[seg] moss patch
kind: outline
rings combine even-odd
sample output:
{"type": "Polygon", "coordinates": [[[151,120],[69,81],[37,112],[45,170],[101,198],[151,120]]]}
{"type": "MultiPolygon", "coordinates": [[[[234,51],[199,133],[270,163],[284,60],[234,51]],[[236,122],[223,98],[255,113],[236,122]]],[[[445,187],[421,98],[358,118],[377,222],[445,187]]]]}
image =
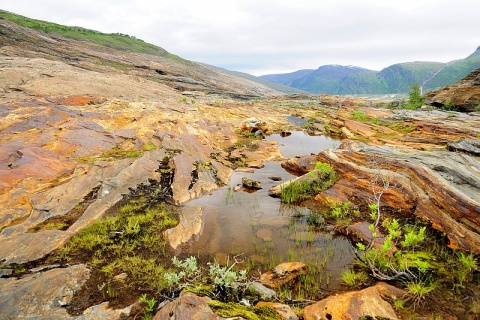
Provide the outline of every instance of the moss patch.
{"type": "Polygon", "coordinates": [[[246,306],[236,303],[231,302],[225,303],[215,300],[211,300],[208,304],[213,311],[220,316],[225,318],[238,317],[242,317],[248,320],[281,320],[281,318],[275,310],[274,308],[268,307],[250,307],[246,306]]]}

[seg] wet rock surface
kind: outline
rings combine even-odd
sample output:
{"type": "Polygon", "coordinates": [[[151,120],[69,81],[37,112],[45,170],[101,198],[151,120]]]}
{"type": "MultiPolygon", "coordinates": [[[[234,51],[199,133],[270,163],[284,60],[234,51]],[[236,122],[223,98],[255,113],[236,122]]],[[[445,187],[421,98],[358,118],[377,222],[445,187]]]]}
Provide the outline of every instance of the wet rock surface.
{"type": "Polygon", "coordinates": [[[329,297],[323,300],[308,306],[304,310],[304,320],[327,319],[362,319],[368,316],[372,318],[393,319],[391,320],[399,319],[393,308],[384,298],[399,298],[405,295],[406,292],[385,283],[378,283],[377,285],[358,291],[349,292],[329,297]]]}

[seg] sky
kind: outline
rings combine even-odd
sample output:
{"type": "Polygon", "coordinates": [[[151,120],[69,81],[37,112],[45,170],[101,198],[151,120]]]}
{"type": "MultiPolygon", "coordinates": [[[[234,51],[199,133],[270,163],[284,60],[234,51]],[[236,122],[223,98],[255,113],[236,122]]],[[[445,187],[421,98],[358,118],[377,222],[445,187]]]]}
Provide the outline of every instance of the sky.
{"type": "Polygon", "coordinates": [[[71,26],[79,26],[107,33],[124,33],[157,45],[183,58],[256,75],[291,72],[301,69],[315,69],[326,64],[353,65],[375,70],[380,70],[393,64],[412,61],[431,61],[446,62],[467,57],[480,45],[480,0],[213,0],[80,0],[1,0],[0,8],[28,17],[71,26]]]}

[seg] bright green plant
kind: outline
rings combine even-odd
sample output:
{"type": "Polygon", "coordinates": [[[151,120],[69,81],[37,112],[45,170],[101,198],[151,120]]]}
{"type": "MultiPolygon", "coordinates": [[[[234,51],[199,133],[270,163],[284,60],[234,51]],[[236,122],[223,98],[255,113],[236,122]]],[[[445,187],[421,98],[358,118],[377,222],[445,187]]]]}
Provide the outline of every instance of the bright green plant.
{"type": "Polygon", "coordinates": [[[364,271],[357,272],[351,269],[344,270],[341,276],[342,281],[349,286],[353,287],[361,285],[368,281],[369,277],[364,271]]]}

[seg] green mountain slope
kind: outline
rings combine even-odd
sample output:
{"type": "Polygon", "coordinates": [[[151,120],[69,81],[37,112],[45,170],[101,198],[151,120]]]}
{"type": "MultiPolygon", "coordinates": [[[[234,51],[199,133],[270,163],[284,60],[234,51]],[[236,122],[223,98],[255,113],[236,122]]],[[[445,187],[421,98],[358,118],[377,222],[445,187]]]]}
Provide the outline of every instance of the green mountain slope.
{"type": "Polygon", "coordinates": [[[337,91],[339,82],[350,75],[371,71],[362,68],[350,66],[328,65],[327,66],[323,66],[292,82],[292,86],[309,92],[320,93],[334,93],[337,91]]]}
{"type": "Polygon", "coordinates": [[[380,71],[374,71],[358,67],[331,65],[323,66],[315,70],[301,70],[292,73],[260,76],[270,81],[280,83],[315,94],[325,93],[330,94],[372,94],[409,93],[412,83],[419,83],[427,91],[445,86],[458,81],[480,66],[480,47],[473,54],[466,58],[448,63],[430,62],[411,62],[395,64],[380,71]]]}
{"type": "Polygon", "coordinates": [[[106,46],[117,49],[161,56],[170,55],[166,50],[162,48],[128,35],[117,33],[111,34],[107,34],[96,31],[78,27],[63,26],[58,24],[29,18],[14,14],[6,11],[0,10],[0,18],[10,21],[18,25],[46,33],[52,35],[57,35],[68,38],[78,40],[86,40],[97,44],[106,46]]]}
{"type": "Polygon", "coordinates": [[[480,67],[480,47],[478,47],[476,51],[465,59],[457,60],[449,63],[442,68],[433,78],[426,81],[423,86],[425,91],[428,91],[444,87],[457,81],[463,78],[473,71],[480,67]]]}

